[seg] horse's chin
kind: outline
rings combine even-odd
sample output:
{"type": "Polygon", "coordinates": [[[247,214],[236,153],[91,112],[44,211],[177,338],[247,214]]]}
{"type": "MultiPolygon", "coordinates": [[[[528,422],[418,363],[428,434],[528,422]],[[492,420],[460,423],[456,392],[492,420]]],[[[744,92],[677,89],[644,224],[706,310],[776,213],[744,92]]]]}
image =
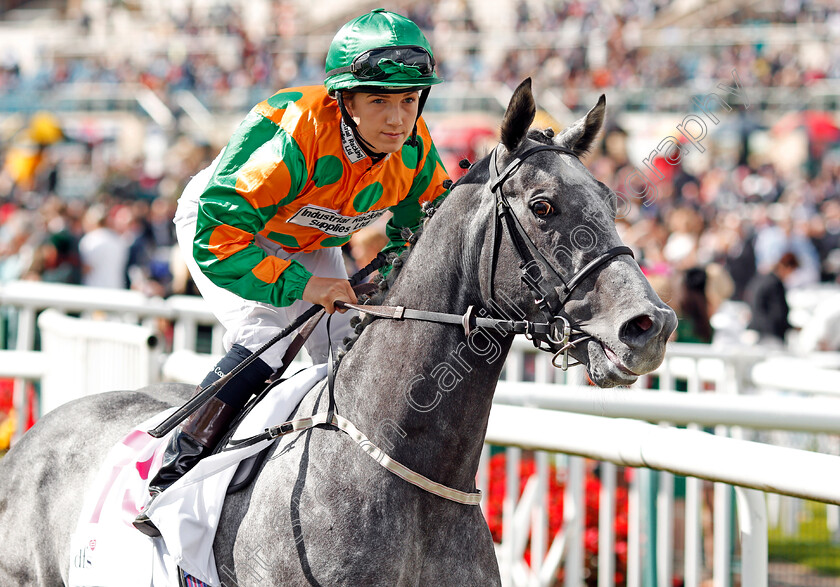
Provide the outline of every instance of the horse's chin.
{"type": "Polygon", "coordinates": [[[606,388],[622,385],[631,385],[640,377],[628,369],[613,352],[596,339],[591,339],[587,344],[586,348],[575,358],[583,363],[592,382],[599,387],[606,388]]]}

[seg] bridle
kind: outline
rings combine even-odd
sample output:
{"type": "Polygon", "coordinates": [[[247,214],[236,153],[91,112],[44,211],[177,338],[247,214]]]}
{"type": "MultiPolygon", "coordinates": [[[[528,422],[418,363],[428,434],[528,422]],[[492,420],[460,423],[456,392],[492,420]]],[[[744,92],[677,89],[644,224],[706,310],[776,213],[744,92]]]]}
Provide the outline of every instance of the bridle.
{"type": "Polygon", "coordinates": [[[549,145],[543,144],[528,149],[514,158],[502,171],[498,171],[498,146],[492,151],[489,163],[490,179],[489,188],[495,199],[495,219],[493,223],[492,248],[487,288],[489,299],[494,302],[493,287],[501,235],[506,227],[509,239],[520,261],[519,267],[522,280],[532,292],[536,304],[546,321],[532,324],[526,336],[538,349],[555,353],[551,363],[564,370],[568,368],[568,351],[579,343],[594,338],[565,316],[565,306],[574,291],[592,273],[616,257],[623,255],[635,256],[628,246],[616,246],[601,254],[583,267],[567,281],[554,268],[526,233],[503,191],[504,182],[517,172],[526,159],[539,152],[552,151],[578,157],[571,149],[553,144],[549,145]],[[547,286],[548,292],[544,292],[539,283],[530,272],[536,266],[547,286]],[[570,340],[573,332],[584,336],[570,340]],[[562,357],[561,365],[556,363],[562,357]]]}
{"type": "MultiPolygon", "coordinates": [[[[401,320],[413,320],[462,325],[468,338],[475,328],[492,328],[499,332],[524,335],[540,350],[554,353],[551,364],[563,370],[580,363],[569,364],[568,352],[580,343],[593,337],[564,315],[564,307],[573,293],[589,275],[616,257],[623,255],[635,256],[628,246],[613,247],[589,262],[567,281],[562,278],[526,233],[503,191],[503,183],[514,174],[528,157],[543,151],[554,151],[578,157],[575,151],[554,144],[535,146],[518,155],[502,171],[498,171],[497,154],[498,146],[492,151],[489,162],[490,176],[489,188],[495,199],[495,215],[492,221],[492,248],[487,287],[488,303],[490,307],[500,307],[494,296],[493,287],[501,235],[506,231],[520,262],[521,278],[532,292],[536,304],[544,317],[544,321],[516,320],[487,317],[487,310],[477,310],[471,305],[463,315],[391,306],[361,305],[337,302],[337,306],[355,309],[374,317],[401,320]],[[528,272],[534,267],[547,271],[548,294],[543,292],[538,281],[528,272]],[[572,341],[573,332],[581,335],[572,341]]],[[[457,182],[449,187],[455,188],[457,182]]]]}

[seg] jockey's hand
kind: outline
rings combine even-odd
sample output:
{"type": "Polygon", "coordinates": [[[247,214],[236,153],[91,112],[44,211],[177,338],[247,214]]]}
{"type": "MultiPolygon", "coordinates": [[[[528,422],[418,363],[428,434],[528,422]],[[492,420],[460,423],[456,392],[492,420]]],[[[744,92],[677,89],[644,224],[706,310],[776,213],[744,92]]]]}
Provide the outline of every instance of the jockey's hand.
{"type": "Polygon", "coordinates": [[[358,300],[348,280],[335,278],[326,278],[318,277],[313,275],[307,283],[304,290],[302,299],[310,303],[323,306],[327,313],[331,314],[336,311],[340,313],[346,312],[346,309],[336,308],[334,304],[336,300],[355,304],[358,300]]]}

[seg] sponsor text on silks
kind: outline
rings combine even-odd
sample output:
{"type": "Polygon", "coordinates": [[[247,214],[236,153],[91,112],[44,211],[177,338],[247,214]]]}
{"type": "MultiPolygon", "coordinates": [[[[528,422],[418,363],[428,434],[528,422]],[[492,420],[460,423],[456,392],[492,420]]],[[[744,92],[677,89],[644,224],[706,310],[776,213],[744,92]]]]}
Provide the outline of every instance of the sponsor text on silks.
{"type": "Polygon", "coordinates": [[[373,210],[357,216],[344,216],[337,211],[310,204],[297,211],[287,222],[302,226],[315,228],[327,234],[334,236],[347,236],[375,222],[386,210],[373,210]]]}

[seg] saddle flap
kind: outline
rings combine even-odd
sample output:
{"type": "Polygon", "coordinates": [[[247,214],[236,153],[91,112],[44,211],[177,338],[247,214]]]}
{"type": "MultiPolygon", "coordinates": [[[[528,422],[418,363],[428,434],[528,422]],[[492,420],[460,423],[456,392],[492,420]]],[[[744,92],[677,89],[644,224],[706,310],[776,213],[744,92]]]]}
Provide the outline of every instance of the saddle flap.
{"type": "Polygon", "coordinates": [[[269,446],[258,453],[251,456],[240,462],[234,475],[227,489],[226,494],[229,495],[247,488],[256,477],[266,457],[271,446],[269,446]]]}

